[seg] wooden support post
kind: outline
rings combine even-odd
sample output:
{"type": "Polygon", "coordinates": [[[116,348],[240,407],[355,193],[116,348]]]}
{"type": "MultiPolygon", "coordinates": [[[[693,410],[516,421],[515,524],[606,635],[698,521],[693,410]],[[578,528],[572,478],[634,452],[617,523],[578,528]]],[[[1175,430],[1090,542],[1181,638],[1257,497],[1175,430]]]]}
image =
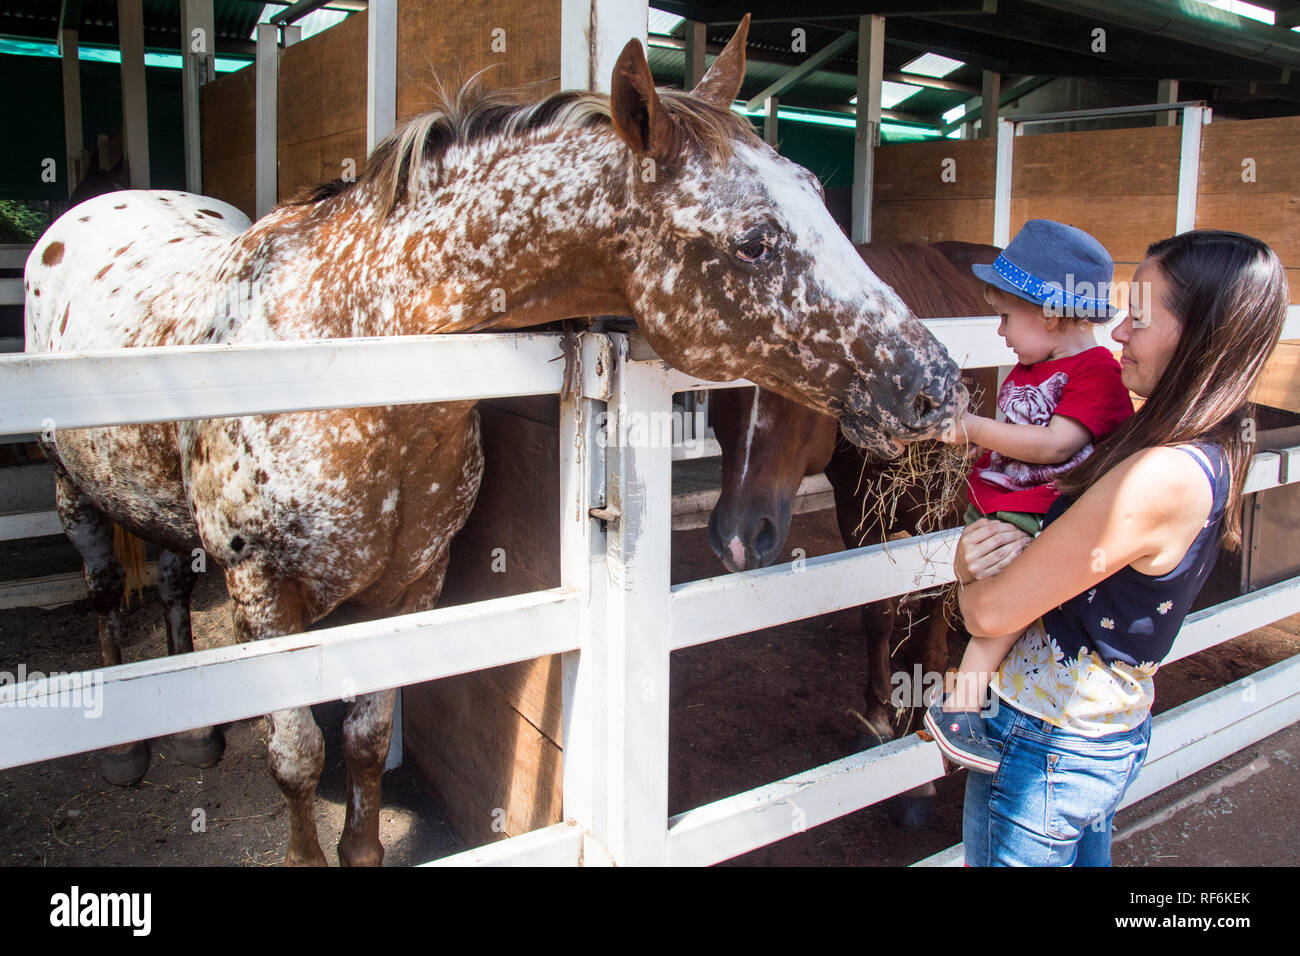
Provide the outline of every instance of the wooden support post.
{"type": "Polygon", "coordinates": [[[764,119],[764,141],[775,149],[778,143],[778,120],[779,96],[772,95],[766,99],[764,108],[765,112],[764,119]]]}
{"type": "Polygon", "coordinates": [[[69,197],[85,175],[79,60],[78,32],[74,29],[62,29],[59,35],[59,44],[61,56],[66,157],[65,177],[69,197]]]}
{"type": "Polygon", "coordinates": [[[648,0],[561,0],[561,88],[608,92],[614,65],[628,39],[637,38],[645,46],[647,40],[648,0]]]}
{"type": "Polygon", "coordinates": [[[396,121],[397,78],[396,73],[397,49],[397,0],[370,0],[367,6],[368,28],[367,53],[367,154],[371,153],[377,145],[393,131],[396,121]]]}
{"type": "Polygon", "coordinates": [[[255,124],[255,218],[260,218],[270,212],[277,200],[278,177],[277,132],[279,28],[272,24],[258,24],[256,29],[255,124]]]}
{"type": "Polygon", "coordinates": [[[183,0],[181,11],[182,94],[186,180],[187,191],[202,194],[201,101],[201,87],[215,79],[215,42],[213,0],[183,0]]]}
{"type": "Polygon", "coordinates": [[[118,0],[118,23],[121,60],[121,75],[124,137],[131,188],[146,189],[150,188],[150,173],[142,0],[118,0]]]}
{"type": "MultiPolygon", "coordinates": [[[[1163,79],[1158,81],[1157,103],[1174,103],[1178,101],[1179,95],[1179,81],[1175,79],[1163,79]]],[[[1177,111],[1169,110],[1162,113],[1155,114],[1155,126],[1177,126],[1177,111]]]]}
{"type": "Polygon", "coordinates": [[[880,130],[885,20],[883,16],[859,17],[858,48],[857,105],[851,209],[851,238],[854,243],[869,243],[871,235],[871,207],[874,189],[874,148],[879,144],[880,130]]]}
{"type": "Polygon", "coordinates": [[[699,21],[686,20],[684,24],[685,52],[684,88],[692,91],[702,78],[706,70],[707,25],[699,21]]]}
{"type": "Polygon", "coordinates": [[[999,115],[1000,81],[1001,77],[999,73],[987,70],[982,72],[981,129],[981,138],[992,138],[998,126],[999,115]]]}

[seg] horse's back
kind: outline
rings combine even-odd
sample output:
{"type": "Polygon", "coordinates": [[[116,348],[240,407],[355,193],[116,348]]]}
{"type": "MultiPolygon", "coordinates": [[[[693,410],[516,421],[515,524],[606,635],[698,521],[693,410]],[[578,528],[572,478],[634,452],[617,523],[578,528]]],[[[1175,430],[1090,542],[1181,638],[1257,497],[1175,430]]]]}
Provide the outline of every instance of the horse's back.
{"type": "Polygon", "coordinates": [[[199,278],[230,246],[230,240],[249,226],[249,220],[238,209],[218,200],[179,191],[131,191],[107,193],[75,206],[51,225],[32,251],[25,268],[26,302],[25,331],[27,352],[67,351],[127,347],[140,344],[171,344],[163,341],[171,310],[156,308],[158,296],[181,292],[197,296],[205,293],[199,278]],[[149,318],[156,320],[159,328],[149,329],[149,318]],[[188,276],[192,289],[183,289],[188,276]]]}

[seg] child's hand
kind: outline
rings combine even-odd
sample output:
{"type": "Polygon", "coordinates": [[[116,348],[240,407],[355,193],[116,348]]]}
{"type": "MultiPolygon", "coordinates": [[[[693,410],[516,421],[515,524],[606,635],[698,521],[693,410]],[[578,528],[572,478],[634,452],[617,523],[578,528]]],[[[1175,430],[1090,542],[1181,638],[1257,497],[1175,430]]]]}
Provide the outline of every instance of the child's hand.
{"type": "Polygon", "coordinates": [[[966,413],[961,411],[955,417],[945,420],[937,440],[949,444],[966,444],[968,441],[965,421],[966,413]]]}

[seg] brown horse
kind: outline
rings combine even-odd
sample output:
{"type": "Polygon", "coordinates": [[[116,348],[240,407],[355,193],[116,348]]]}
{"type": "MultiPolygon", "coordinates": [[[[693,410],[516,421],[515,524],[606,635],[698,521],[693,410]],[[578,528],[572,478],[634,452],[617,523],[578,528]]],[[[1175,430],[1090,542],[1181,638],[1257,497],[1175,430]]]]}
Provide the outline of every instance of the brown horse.
{"type": "MultiPolygon", "coordinates": [[[[846,435],[886,455],[935,432],[967,400],[955,364],[891,289],[870,271],[824,209],[816,177],[769,149],[729,107],[743,78],[746,20],[692,93],[656,90],[640,43],[628,43],[614,69],[611,95],[563,91],[533,105],[470,94],[410,122],[379,146],[357,182],[325,185],[252,225],[227,204],[179,192],[119,192],[82,204],[52,226],[27,262],[27,347],[35,353],[176,344],[235,343],[517,329],[590,314],[634,314],[658,354],[689,374],[715,379],[742,377],[839,419],[846,435]]],[[[474,401],[423,406],[365,408],[56,432],[48,446],[63,525],[83,556],[106,664],[117,661],[122,570],[110,547],[112,521],[163,548],[158,570],[173,650],[189,650],[190,553],[199,546],[224,570],[239,638],[249,640],[301,632],[340,605],[381,617],[431,608],[443,584],[450,542],[473,506],[483,466],[474,401]]],[[[339,858],[345,864],[380,864],[380,780],[391,729],[392,690],[358,698],[343,724],[349,795],[339,858]]],[[[270,714],[269,763],[290,810],[289,864],[324,864],[314,818],[314,793],[323,763],[323,741],[308,707],[270,714]]],[[[118,748],[115,776],[128,783],[148,769],[147,747],[118,748]]],[[[191,749],[210,757],[210,731],[197,731],[191,749]]]]}
{"type": "MultiPolygon", "coordinates": [[[[722,452],[722,490],[709,521],[709,545],[730,572],[769,566],[781,555],[789,527],[792,503],[802,478],[824,470],[834,492],[839,530],[846,549],[879,542],[879,527],[860,527],[864,496],[872,482],[888,471],[889,461],[840,439],[835,420],[762,389],[719,389],[711,394],[711,418],[722,452]]],[[[866,740],[874,744],[910,732],[916,712],[894,707],[890,664],[911,674],[914,662],[928,675],[945,670],[950,622],[943,613],[943,595],[915,599],[897,598],[865,605],[861,611],[868,652],[868,684],[865,691],[866,740]],[[896,623],[903,614],[926,627],[902,642],[906,653],[894,660],[896,623]]],[[[993,246],[948,242],[930,246],[871,244],[856,247],[873,272],[891,284],[916,315],[925,318],[987,314],[989,308],[969,265],[994,260],[999,249],[993,246]]],[[[886,537],[915,534],[928,502],[909,488],[902,493],[886,537]]],[[[973,410],[984,415],[981,405],[992,406],[996,369],[977,369],[969,377],[983,393],[973,410]]],[[[903,805],[902,812],[914,819],[925,808],[903,805]]],[[[945,525],[960,525],[960,513],[953,513],[945,525]]]]}

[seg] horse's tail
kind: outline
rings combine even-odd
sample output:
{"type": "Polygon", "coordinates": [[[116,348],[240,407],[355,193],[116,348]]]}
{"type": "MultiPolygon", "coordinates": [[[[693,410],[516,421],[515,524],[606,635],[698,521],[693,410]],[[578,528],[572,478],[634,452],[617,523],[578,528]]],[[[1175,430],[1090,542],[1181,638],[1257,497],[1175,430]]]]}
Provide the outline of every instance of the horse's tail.
{"type": "Polygon", "coordinates": [[[125,571],[124,605],[130,607],[132,593],[139,599],[146,580],[146,565],[145,544],[143,540],[131,534],[118,525],[114,524],[114,552],[125,571]]]}

